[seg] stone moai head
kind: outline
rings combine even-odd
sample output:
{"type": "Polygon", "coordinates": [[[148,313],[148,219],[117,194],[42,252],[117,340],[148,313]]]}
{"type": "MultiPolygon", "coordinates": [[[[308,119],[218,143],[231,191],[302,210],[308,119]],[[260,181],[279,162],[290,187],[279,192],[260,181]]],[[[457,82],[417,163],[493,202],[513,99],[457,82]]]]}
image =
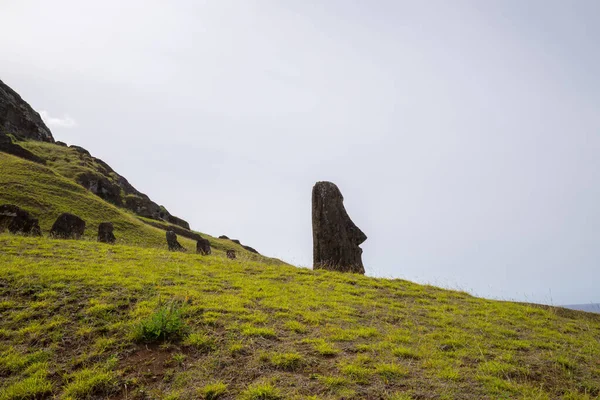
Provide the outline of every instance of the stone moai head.
{"type": "Polygon", "coordinates": [[[337,186],[330,182],[317,182],[313,188],[312,195],[313,252],[313,268],[365,274],[364,267],[362,263],[362,249],[358,246],[368,238],[353,222],[348,215],[343,204],[343,197],[337,186]]]}

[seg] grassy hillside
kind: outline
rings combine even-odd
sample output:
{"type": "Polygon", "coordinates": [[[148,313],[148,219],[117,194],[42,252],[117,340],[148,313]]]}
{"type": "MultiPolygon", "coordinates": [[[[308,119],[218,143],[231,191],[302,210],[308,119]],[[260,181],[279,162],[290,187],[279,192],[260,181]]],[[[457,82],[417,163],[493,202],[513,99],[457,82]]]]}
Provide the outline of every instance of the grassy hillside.
{"type": "MultiPolygon", "coordinates": [[[[39,219],[42,231],[47,234],[57,217],[64,212],[69,212],[79,216],[86,221],[85,239],[96,240],[98,225],[102,222],[113,222],[118,243],[147,247],[166,248],[165,232],[142,222],[137,216],[127,210],[113,206],[51,168],[0,152],[0,204],[14,204],[26,210],[39,219]]],[[[232,242],[219,239],[203,234],[210,241],[214,251],[221,252],[227,249],[234,249],[241,255],[266,262],[271,260],[245,251],[242,247],[232,242]]],[[[195,251],[195,241],[180,237],[179,242],[190,251],[195,251]]],[[[52,145],[55,148],[75,151],[68,148],[52,145]]]]}
{"type": "Polygon", "coordinates": [[[229,260],[218,254],[209,257],[121,245],[111,246],[89,241],[65,241],[2,235],[0,244],[0,399],[49,398],[72,399],[97,398],[140,399],[475,399],[592,399],[600,395],[600,316],[556,308],[479,299],[464,293],[406,282],[264,264],[246,260],[229,260]]]}

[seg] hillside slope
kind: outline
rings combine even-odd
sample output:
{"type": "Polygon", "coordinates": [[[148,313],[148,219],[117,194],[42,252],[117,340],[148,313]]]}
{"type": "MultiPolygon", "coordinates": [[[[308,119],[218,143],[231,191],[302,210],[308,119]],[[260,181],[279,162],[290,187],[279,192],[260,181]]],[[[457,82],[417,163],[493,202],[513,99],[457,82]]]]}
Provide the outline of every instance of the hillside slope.
{"type": "MultiPolygon", "coordinates": [[[[118,243],[147,247],[166,248],[165,231],[149,225],[132,213],[108,203],[66,177],[57,173],[54,169],[4,153],[0,153],[0,204],[14,204],[24,209],[40,220],[41,230],[47,234],[56,219],[62,212],[69,212],[78,215],[86,221],[85,239],[95,240],[99,223],[104,222],[112,222],[115,227],[115,233],[118,243]]],[[[214,238],[202,233],[209,241],[215,252],[223,252],[228,249],[233,249],[240,255],[265,262],[280,262],[248,252],[241,246],[230,241],[214,238]]],[[[190,251],[195,251],[195,242],[180,236],[179,241],[190,251]]]]}
{"type": "Polygon", "coordinates": [[[558,308],[479,299],[466,294],[408,282],[266,264],[245,260],[227,260],[221,253],[207,257],[122,245],[111,246],[89,241],[63,241],[1,234],[0,247],[0,399],[49,398],[76,399],[92,398],[143,399],[484,399],[592,399],[600,395],[600,317],[596,315],[558,308]]]}

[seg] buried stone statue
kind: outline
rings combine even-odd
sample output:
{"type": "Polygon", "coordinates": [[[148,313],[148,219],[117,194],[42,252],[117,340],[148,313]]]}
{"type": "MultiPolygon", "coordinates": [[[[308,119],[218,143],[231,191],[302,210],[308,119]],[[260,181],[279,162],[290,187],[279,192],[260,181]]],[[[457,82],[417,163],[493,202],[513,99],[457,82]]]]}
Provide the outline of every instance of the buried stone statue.
{"type": "Polygon", "coordinates": [[[364,274],[365,270],[362,261],[362,249],[358,246],[368,238],[353,222],[348,215],[343,204],[343,197],[337,186],[330,182],[317,182],[313,188],[312,195],[313,254],[314,269],[324,269],[343,272],[350,272],[364,274]]]}

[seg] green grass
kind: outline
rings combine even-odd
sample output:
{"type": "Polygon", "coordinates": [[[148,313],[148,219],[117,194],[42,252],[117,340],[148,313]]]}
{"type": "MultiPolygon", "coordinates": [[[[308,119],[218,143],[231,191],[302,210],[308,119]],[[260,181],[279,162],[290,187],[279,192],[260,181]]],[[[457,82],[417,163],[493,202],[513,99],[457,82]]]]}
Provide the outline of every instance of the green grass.
{"type": "MultiPolygon", "coordinates": [[[[83,239],[95,241],[97,237],[98,225],[102,222],[113,222],[117,243],[144,247],[167,248],[164,229],[169,229],[169,224],[158,221],[152,222],[163,229],[148,225],[148,220],[137,216],[129,211],[115,206],[106,202],[72,180],[76,174],[67,172],[71,169],[60,168],[63,153],[68,154],[63,157],[79,157],[79,153],[72,149],[48,143],[34,142],[23,142],[31,151],[36,151],[46,158],[53,152],[58,152],[57,161],[49,163],[49,166],[44,166],[4,153],[0,153],[0,204],[14,204],[29,212],[38,219],[43,233],[48,236],[52,224],[61,213],[70,212],[82,218],[87,223],[83,239]]],[[[214,254],[225,254],[226,249],[235,249],[238,257],[242,260],[249,259],[274,264],[283,264],[279,261],[251,253],[231,241],[214,238],[209,235],[201,234],[210,241],[214,254]]],[[[195,241],[179,236],[179,242],[190,252],[195,252],[195,241]]],[[[67,166],[79,170],[74,161],[67,166]]]]}
{"type": "Polygon", "coordinates": [[[380,279],[267,264],[250,260],[230,260],[218,253],[208,256],[170,252],[160,248],[102,244],[92,241],[70,241],[16,236],[0,233],[0,391],[5,399],[49,396],[71,398],[123,396],[140,397],[144,392],[155,398],[198,398],[209,382],[226,384],[225,398],[277,398],[393,398],[425,398],[429,397],[475,399],[518,398],[593,398],[600,395],[600,316],[550,307],[479,299],[462,292],[449,291],[399,280],[380,279]]]}

